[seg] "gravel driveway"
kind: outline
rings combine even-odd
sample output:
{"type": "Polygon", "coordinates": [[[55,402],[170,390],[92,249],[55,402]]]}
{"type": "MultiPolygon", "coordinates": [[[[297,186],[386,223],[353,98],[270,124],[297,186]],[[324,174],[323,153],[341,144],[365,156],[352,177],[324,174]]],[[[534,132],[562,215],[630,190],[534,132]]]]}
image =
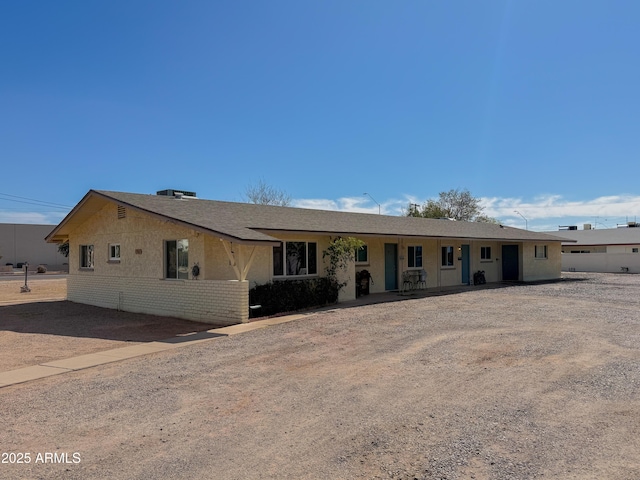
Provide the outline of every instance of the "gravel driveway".
{"type": "Polygon", "coordinates": [[[352,479],[636,479],[640,477],[640,275],[570,274],[561,282],[510,287],[327,311],[300,320],[188,347],[0,389],[0,451],[30,454],[30,464],[0,463],[0,478],[119,479],[191,478],[258,479],[352,479]]]}

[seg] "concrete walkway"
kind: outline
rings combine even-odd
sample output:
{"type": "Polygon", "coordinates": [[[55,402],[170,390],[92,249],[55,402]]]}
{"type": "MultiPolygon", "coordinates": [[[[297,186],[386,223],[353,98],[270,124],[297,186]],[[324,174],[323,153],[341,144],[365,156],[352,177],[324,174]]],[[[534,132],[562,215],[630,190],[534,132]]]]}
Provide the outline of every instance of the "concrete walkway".
{"type": "Polygon", "coordinates": [[[218,338],[242,333],[300,319],[314,314],[317,312],[310,312],[305,314],[297,314],[254,321],[250,323],[233,325],[174,337],[168,339],[130,346],[58,360],[4,372],[0,372],[0,388],[61,374],[80,370],[149,354],[188,346],[218,338]]]}

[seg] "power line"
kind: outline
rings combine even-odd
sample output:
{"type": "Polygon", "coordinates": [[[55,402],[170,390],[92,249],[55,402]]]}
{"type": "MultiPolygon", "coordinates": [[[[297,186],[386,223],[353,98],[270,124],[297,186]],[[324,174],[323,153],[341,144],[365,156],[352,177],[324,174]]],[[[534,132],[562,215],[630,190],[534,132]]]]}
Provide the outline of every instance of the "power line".
{"type": "Polygon", "coordinates": [[[69,210],[73,207],[65,205],[34,199],[9,194],[1,193],[0,192],[0,196],[9,197],[13,198],[0,198],[2,200],[20,203],[42,206],[44,207],[57,208],[69,210]],[[22,200],[16,200],[20,198],[22,200]]]}

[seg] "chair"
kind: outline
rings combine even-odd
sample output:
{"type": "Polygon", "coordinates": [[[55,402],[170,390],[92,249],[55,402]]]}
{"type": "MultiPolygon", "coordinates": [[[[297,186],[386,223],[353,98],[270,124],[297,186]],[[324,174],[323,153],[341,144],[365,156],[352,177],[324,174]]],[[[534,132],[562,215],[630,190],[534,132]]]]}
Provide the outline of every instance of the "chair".
{"type": "Polygon", "coordinates": [[[413,281],[411,272],[407,271],[406,271],[402,273],[403,286],[402,284],[402,286],[401,293],[404,293],[413,289],[413,281]]]}
{"type": "Polygon", "coordinates": [[[416,283],[416,288],[419,289],[426,289],[427,287],[427,281],[426,283],[427,274],[426,270],[423,269],[418,272],[418,275],[416,283]]]}

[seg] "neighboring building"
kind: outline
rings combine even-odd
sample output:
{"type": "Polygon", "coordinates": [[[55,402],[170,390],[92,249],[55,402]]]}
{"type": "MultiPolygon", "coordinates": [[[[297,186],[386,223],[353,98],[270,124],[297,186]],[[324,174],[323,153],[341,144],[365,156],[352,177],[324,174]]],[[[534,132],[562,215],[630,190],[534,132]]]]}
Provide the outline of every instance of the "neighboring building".
{"type": "Polygon", "coordinates": [[[204,200],[169,191],[160,196],[91,190],[47,237],[48,242],[70,243],[68,289],[68,300],[129,311],[168,315],[205,322],[230,324],[248,321],[248,294],[250,286],[271,281],[325,276],[322,253],[336,236],[354,236],[367,243],[345,275],[350,284],[341,292],[340,301],[355,298],[355,272],[366,269],[375,281],[369,290],[373,293],[398,290],[405,271],[427,271],[427,288],[471,283],[475,271],[484,270],[486,281],[533,281],[559,278],[561,273],[561,239],[555,236],[492,224],[304,209],[204,200]],[[194,278],[194,266],[198,266],[198,277],[194,278]]]}
{"type": "Polygon", "coordinates": [[[548,232],[568,239],[562,245],[562,271],[623,273],[640,273],[640,226],[634,222],[629,222],[626,227],[607,229],[591,229],[591,224],[585,224],[584,230],[577,230],[577,227],[568,227],[571,229],[555,232],[548,232]]]}
{"type": "Polygon", "coordinates": [[[58,246],[46,242],[45,238],[56,225],[22,224],[0,224],[0,271],[7,270],[12,271],[11,267],[18,268],[24,263],[28,263],[33,270],[39,265],[45,265],[50,270],[62,270],[66,269],[67,258],[58,252],[58,246]]]}

